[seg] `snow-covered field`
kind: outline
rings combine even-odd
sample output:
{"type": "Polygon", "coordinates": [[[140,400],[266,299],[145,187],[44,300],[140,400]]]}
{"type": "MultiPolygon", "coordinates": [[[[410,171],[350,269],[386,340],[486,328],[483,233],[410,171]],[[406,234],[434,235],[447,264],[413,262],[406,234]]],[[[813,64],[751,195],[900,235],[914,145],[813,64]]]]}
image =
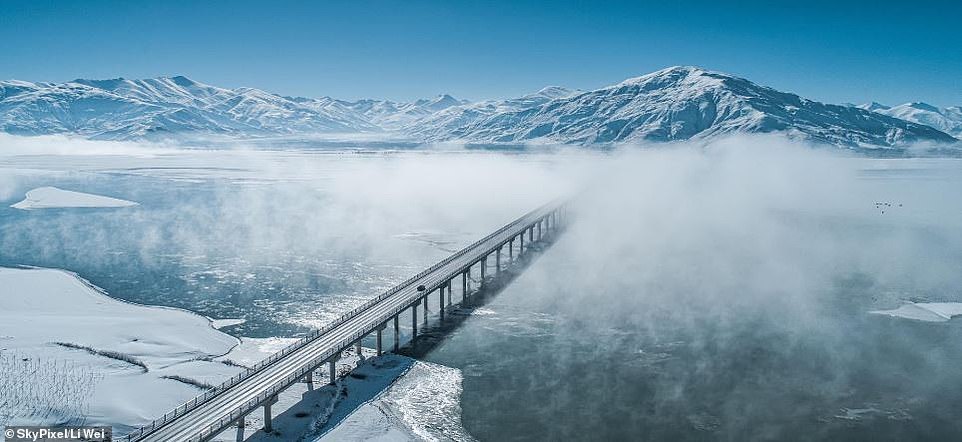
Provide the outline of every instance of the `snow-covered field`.
{"type": "Polygon", "coordinates": [[[25,199],[11,206],[18,209],[27,210],[55,208],[103,208],[126,207],[137,205],[137,203],[120,199],[104,196],[60,189],[56,187],[40,187],[27,192],[25,199]]]}
{"type": "MultiPolygon", "coordinates": [[[[138,305],[115,300],[73,273],[54,269],[24,268],[0,268],[0,346],[0,425],[82,424],[111,425],[119,435],[160,415],[192,397],[289,344],[290,338],[234,338],[215,329],[214,324],[238,321],[214,320],[181,310],[138,305]]],[[[285,391],[274,408],[276,434],[323,440],[368,440],[375,434],[388,435],[390,440],[438,439],[442,434],[466,434],[460,427],[457,401],[460,390],[459,370],[392,355],[373,360],[367,348],[363,360],[349,353],[337,365],[341,376],[360,364],[359,368],[333,386],[327,385],[328,374],[323,366],[315,374],[313,385],[299,384],[285,391]],[[441,408],[447,411],[433,415],[440,425],[418,419],[414,414],[441,408]],[[400,376],[403,380],[391,386],[400,376]]],[[[263,419],[259,413],[251,413],[243,430],[233,427],[215,440],[237,440],[238,431],[246,441],[275,440],[276,436],[262,432],[263,419]]]]}
{"type": "Polygon", "coordinates": [[[146,422],[197,394],[201,389],[172,377],[204,383],[215,383],[240,371],[238,367],[211,360],[226,354],[239,343],[237,339],[214,329],[207,318],[182,310],[143,306],[115,300],[74,274],[62,270],[0,268],[0,314],[1,378],[11,382],[3,382],[0,394],[4,401],[0,411],[0,425],[21,424],[112,424],[120,432],[134,424],[146,422]],[[43,403],[30,403],[29,398],[41,398],[43,403]],[[23,368],[31,365],[43,368],[33,371],[23,368]]]}

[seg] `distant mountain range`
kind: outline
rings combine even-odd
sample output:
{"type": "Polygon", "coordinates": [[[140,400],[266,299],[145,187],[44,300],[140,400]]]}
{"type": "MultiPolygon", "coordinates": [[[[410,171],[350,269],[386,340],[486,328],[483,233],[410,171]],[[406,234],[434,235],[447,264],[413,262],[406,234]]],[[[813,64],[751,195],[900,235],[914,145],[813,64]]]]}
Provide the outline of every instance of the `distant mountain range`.
{"type": "Polygon", "coordinates": [[[181,76],[139,80],[79,80],[58,84],[0,80],[0,131],[23,135],[67,134],[96,139],[156,139],[210,135],[246,138],[327,134],[385,134],[421,142],[520,143],[561,143],[587,145],[705,139],[732,133],[784,133],[789,137],[845,147],[896,147],[916,142],[955,143],[962,134],[962,110],[958,107],[940,109],[920,102],[891,107],[875,104],[859,106],[825,104],[755,84],[743,78],[693,67],[672,67],[596,90],[582,91],[554,86],[514,99],[469,102],[446,95],[405,103],[371,99],[351,101],[328,98],[286,97],[250,88],[225,89],[201,83],[181,76]]]}
{"type": "Polygon", "coordinates": [[[864,104],[857,107],[864,109],[932,127],[958,138],[962,137],[962,107],[956,106],[944,108],[940,108],[920,102],[907,103],[892,107],[873,102],[869,104],[864,104]]]}

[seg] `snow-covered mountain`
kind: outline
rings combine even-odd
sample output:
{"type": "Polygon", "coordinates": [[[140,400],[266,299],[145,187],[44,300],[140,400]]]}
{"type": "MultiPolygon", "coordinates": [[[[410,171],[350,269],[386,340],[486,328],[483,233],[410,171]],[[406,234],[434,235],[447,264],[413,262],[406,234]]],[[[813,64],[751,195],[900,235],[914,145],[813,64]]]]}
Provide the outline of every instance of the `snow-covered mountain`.
{"type": "Polygon", "coordinates": [[[869,104],[865,104],[858,107],[916,123],[932,127],[956,137],[962,137],[962,107],[957,106],[941,108],[920,102],[907,103],[892,107],[873,102],[869,104]]]}
{"type": "Polygon", "coordinates": [[[857,108],[820,103],[758,85],[741,78],[693,67],[672,67],[597,90],[551,100],[528,108],[498,112],[458,124],[445,126],[442,130],[420,128],[431,140],[466,140],[480,142],[524,142],[539,141],[586,144],[640,141],[665,141],[706,138],[729,133],[783,132],[793,137],[844,146],[892,146],[915,141],[954,142],[954,138],[933,128],[857,108]]]}
{"type": "Polygon", "coordinates": [[[432,99],[421,99],[411,103],[399,103],[390,101],[366,99],[353,102],[339,101],[340,104],[360,114],[373,124],[388,130],[398,130],[416,123],[422,119],[449,108],[468,104],[467,101],[457,99],[444,93],[432,99]]]}
{"type": "Polygon", "coordinates": [[[512,99],[485,101],[474,103],[465,103],[458,106],[452,106],[404,125],[403,130],[416,138],[428,140],[448,140],[461,129],[489,117],[504,113],[520,111],[542,105],[553,100],[569,97],[581,91],[574,90],[558,86],[548,86],[536,92],[512,99]]]}
{"type": "Polygon", "coordinates": [[[708,138],[729,133],[781,132],[793,137],[844,146],[895,146],[916,141],[939,142],[958,141],[942,131],[960,134],[960,108],[937,109],[916,104],[890,108],[876,104],[861,107],[824,104],[762,86],[734,76],[693,67],[673,67],[596,90],[580,91],[554,86],[517,98],[469,103],[447,95],[406,103],[372,99],[347,101],[330,98],[285,97],[250,88],[227,89],[200,83],[181,76],[139,80],[77,80],[61,84],[0,81],[0,131],[29,135],[61,133],[104,139],[132,139],[214,134],[241,137],[335,133],[390,133],[421,141],[461,141],[487,143],[567,143],[588,145],[640,141],[665,141],[708,138]]]}
{"type": "Polygon", "coordinates": [[[252,88],[226,89],[199,83],[182,76],[140,80],[115,79],[109,80],[77,80],[61,84],[12,81],[0,82],[0,130],[11,133],[32,135],[58,133],[76,134],[92,138],[125,139],[188,133],[202,134],[259,135],[325,132],[349,132],[376,131],[381,129],[335,100],[318,100],[283,97],[252,88]]]}

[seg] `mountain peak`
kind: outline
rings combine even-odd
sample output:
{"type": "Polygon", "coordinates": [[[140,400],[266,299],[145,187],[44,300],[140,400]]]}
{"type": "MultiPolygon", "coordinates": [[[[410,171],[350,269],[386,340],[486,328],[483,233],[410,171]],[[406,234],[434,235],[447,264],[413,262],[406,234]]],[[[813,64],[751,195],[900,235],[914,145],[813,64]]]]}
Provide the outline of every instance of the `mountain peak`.
{"type": "Polygon", "coordinates": [[[425,102],[419,105],[425,106],[433,111],[439,111],[445,109],[449,107],[456,106],[463,104],[463,102],[457,99],[450,95],[446,94],[439,95],[429,102],[425,100],[425,102]]]}
{"type": "Polygon", "coordinates": [[[435,103],[460,103],[460,101],[448,94],[440,94],[432,101],[435,103]]]}
{"type": "Polygon", "coordinates": [[[127,81],[124,77],[118,77],[117,78],[111,79],[96,80],[92,79],[76,79],[69,82],[106,90],[109,90],[113,89],[127,81]]]}
{"type": "Polygon", "coordinates": [[[939,108],[923,102],[912,102],[906,106],[916,109],[940,113],[941,111],[939,108]]]}
{"type": "Polygon", "coordinates": [[[161,77],[167,79],[179,86],[184,87],[188,87],[200,85],[196,82],[183,75],[179,75],[171,77],[161,77]]]}
{"type": "Polygon", "coordinates": [[[570,96],[579,91],[571,89],[561,86],[547,86],[534,93],[528,96],[539,96],[551,99],[561,98],[570,96]]]}
{"type": "Polygon", "coordinates": [[[716,82],[720,79],[732,79],[736,78],[727,74],[711,71],[695,66],[672,66],[642,76],[629,78],[613,86],[615,87],[630,85],[652,84],[659,88],[665,85],[689,80],[702,79],[710,76],[712,81],[716,82]]]}
{"type": "Polygon", "coordinates": [[[859,106],[858,107],[865,110],[872,111],[888,110],[892,107],[877,102],[873,102],[859,106]]]}

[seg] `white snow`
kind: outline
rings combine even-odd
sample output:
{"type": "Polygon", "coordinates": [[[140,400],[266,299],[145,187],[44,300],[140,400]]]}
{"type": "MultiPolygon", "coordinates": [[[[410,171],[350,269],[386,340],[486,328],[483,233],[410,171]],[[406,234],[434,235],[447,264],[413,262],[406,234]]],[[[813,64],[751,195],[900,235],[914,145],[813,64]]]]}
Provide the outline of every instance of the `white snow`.
{"type": "Polygon", "coordinates": [[[65,190],[55,187],[40,187],[27,192],[25,199],[10,206],[22,210],[29,210],[55,208],[103,208],[126,207],[137,205],[138,203],[110,197],[65,190]]]}
{"type": "Polygon", "coordinates": [[[23,424],[98,424],[114,426],[117,433],[123,433],[156,417],[197,395],[202,389],[163,376],[178,376],[214,385],[238,372],[241,368],[209,360],[227,353],[238,343],[237,339],[213,329],[208,318],[178,309],[151,307],[115,300],[76,275],[62,270],[0,268],[0,380],[0,425],[23,424]],[[32,364],[41,370],[26,370],[21,365],[32,364]],[[62,343],[89,349],[71,348],[56,343],[62,343]],[[32,404],[16,398],[33,398],[32,404]]]}
{"type": "Polygon", "coordinates": [[[67,134],[96,139],[163,139],[214,135],[235,139],[294,136],[309,137],[321,134],[369,134],[412,137],[418,142],[547,143],[572,143],[581,144],[699,139],[730,133],[782,132],[800,138],[847,147],[900,145],[917,141],[953,143],[962,132],[962,111],[957,107],[938,109],[919,103],[891,108],[880,106],[839,106],[820,103],[759,85],[742,78],[694,67],[675,66],[585,93],[553,85],[520,97],[471,103],[446,95],[406,103],[372,99],[347,101],[330,98],[286,97],[251,88],[226,89],[175,76],[147,79],[77,80],[63,84],[0,81],[0,126],[10,133],[29,135],[67,134]],[[60,112],[48,111],[54,105],[60,112]]]}
{"type": "Polygon", "coordinates": [[[962,109],[955,107],[940,108],[926,103],[916,102],[906,103],[892,107],[872,103],[859,106],[861,108],[908,121],[929,126],[959,138],[962,137],[962,109]]]}
{"type": "Polygon", "coordinates": [[[216,329],[220,329],[231,326],[245,323],[247,320],[238,318],[224,319],[218,319],[208,318],[211,322],[211,326],[216,329]]]}
{"type": "Polygon", "coordinates": [[[940,303],[907,303],[895,309],[889,310],[880,310],[872,311],[869,313],[915,320],[933,322],[942,322],[947,321],[953,317],[962,315],[962,303],[948,302],[942,302],[940,303]]]}
{"type": "Polygon", "coordinates": [[[374,131],[378,129],[337,100],[285,97],[250,88],[229,89],[212,86],[179,76],[137,80],[119,79],[105,80],[77,80],[61,84],[0,81],[0,124],[7,132],[33,135],[65,133],[100,139],[149,138],[158,134],[195,133],[245,135],[277,135],[295,133],[324,133],[374,131]],[[49,112],[52,105],[59,112],[49,112]]]}
{"type": "MultiPolygon", "coordinates": [[[[199,385],[215,385],[252,364],[290,344],[291,338],[234,338],[213,328],[217,325],[240,323],[239,319],[215,320],[178,309],[145,306],[116,300],[73,273],[54,269],[0,268],[0,389],[0,425],[86,424],[111,425],[119,435],[140,426],[204,391],[199,385]],[[170,377],[186,378],[197,385],[190,385],[170,377]]],[[[461,371],[396,355],[374,358],[371,349],[364,349],[364,360],[347,350],[336,367],[342,377],[335,386],[327,385],[326,364],[316,370],[313,384],[298,383],[281,394],[273,409],[275,429],[287,439],[325,440],[441,440],[447,438],[471,440],[460,424],[461,371]],[[354,376],[344,376],[353,369],[354,376]]],[[[276,441],[277,436],[263,433],[261,413],[250,414],[244,431],[233,426],[214,440],[276,441]]]]}
{"type": "Polygon", "coordinates": [[[460,400],[463,378],[460,370],[432,363],[414,361],[409,370],[387,389],[363,405],[319,440],[324,441],[407,440],[448,440],[469,441],[473,439],[461,425],[461,415],[460,400]]]}
{"type": "Polygon", "coordinates": [[[933,128],[883,116],[863,109],[819,103],[753,83],[746,79],[695,67],[675,66],[600,89],[530,104],[521,108],[505,109],[480,105],[452,107],[420,121],[410,132],[430,141],[462,140],[483,143],[537,143],[542,142],[592,144],[654,142],[710,138],[733,133],[783,133],[795,138],[847,147],[883,146],[890,147],[918,141],[955,142],[954,138],[933,128]]]}

